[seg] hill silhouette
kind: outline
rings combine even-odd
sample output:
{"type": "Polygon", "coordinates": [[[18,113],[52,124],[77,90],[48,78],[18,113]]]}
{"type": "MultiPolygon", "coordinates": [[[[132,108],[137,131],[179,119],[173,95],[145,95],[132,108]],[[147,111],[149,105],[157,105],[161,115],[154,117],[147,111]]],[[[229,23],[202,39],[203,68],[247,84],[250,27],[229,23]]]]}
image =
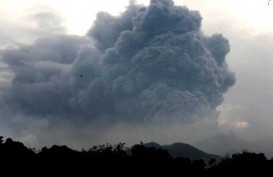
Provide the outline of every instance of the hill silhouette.
{"type": "MultiPolygon", "coordinates": [[[[112,175],[124,176],[141,175],[164,175],[172,176],[176,175],[183,176],[198,176],[202,177],[231,176],[250,176],[254,175],[259,176],[270,176],[271,169],[273,168],[273,160],[268,160],[261,152],[260,154],[245,151],[241,153],[234,154],[221,160],[217,165],[214,160],[212,158],[207,166],[202,159],[196,160],[192,160],[188,158],[180,157],[174,157],[165,149],[159,147],[156,143],[144,144],[142,143],[134,145],[131,149],[131,154],[126,153],[124,143],[120,143],[115,145],[106,144],[92,147],[88,150],[77,151],[65,146],[61,146],[55,145],[49,148],[45,147],[40,150],[29,149],[19,142],[14,141],[9,138],[5,141],[0,136],[0,146],[1,168],[7,176],[19,175],[36,176],[41,174],[47,176],[53,176],[58,175],[62,176],[71,175],[79,176],[112,175]]],[[[179,143],[175,143],[170,147],[183,147],[192,148],[191,146],[179,143]]]]}
{"type": "Polygon", "coordinates": [[[235,133],[231,132],[227,133],[228,134],[222,133],[216,134],[216,135],[197,143],[196,144],[197,147],[209,153],[211,153],[223,156],[224,155],[228,153],[231,154],[240,152],[243,149],[248,149],[252,151],[259,152],[260,149],[261,151],[260,144],[254,144],[247,141],[238,137],[235,133]]]}
{"type": "Polygon", "coordinates": [[[160,148],[167,150],[172,157],[175,158],[181,157],[186,158],[188,158],[192,160],[198,160],[202,159],[204,160],[207,165],[209,161],[209,160],[213,158],[217,161],[215,162],[220,162],[221,158],[220,156],[215,155],[204,152],[193,146],[189,144],[181,143],[174,143],[170,145],[160,145],[154,142],[151,142],[143,144],[147,147],[151,147],[160,148]]]}

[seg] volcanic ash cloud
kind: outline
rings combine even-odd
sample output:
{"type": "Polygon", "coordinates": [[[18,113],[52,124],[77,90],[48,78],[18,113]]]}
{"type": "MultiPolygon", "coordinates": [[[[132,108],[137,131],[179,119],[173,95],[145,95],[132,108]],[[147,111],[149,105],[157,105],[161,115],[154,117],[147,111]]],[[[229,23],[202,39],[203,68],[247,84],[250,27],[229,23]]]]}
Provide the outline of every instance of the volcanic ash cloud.
{"type": "Polygon", "coordinates": [[[174,5],[173,0],[151,0],[150,5],[146,7],[135,4],[131,2],[124,13],[119,16],[113,16],[104,12],[98,13],[96,21],[86,36],[81,37],[66,35],[51,36],[38,39],[33,45],[26,45],[11,49],[7,49],[2,52],[2,59],[14,75],[12,83],[3,90],[1,102],[3,111],[4,110],[12,115],[17,114],[28,116],[81,122],[106,120],[110,122],[123,121],[130,122],[177,121],[184,123],[192,123],[215,114],[215,109],[223,100],[223,95],[235,82],[234,74],[228,70],[225,57],[229,50],[229,41],[219,34],[208,37],[204,36],[200,30],[202,18],[197,11],[192,11],[185,7],[174,5]]]}

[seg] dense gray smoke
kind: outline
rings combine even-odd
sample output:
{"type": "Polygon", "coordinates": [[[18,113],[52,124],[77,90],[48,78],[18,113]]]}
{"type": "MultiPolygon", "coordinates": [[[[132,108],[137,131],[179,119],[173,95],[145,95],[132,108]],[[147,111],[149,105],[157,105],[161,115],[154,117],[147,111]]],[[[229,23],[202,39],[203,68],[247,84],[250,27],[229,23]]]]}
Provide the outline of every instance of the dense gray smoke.
{"type": "Polygon", "coordinates": [[[187,7],[175,6],[172,0],[151,0],[149,7],[142,7],[131,2],[126,11],[119,16],[113,16],[104,12],[98,14],[93,26],[85,37],[67,36],[55,36],[40,38],[33,45],[23,46],[3,51],[2,58],[14,75],[12,82],[8,88],[3,91],[1,98],[2,109],[11,110],[12,114],[19,113],[26,116],[41,117],[52,119],[63,119],[76,122],[80,121],[105,120],[109,122],[124,121],[132,122],[177,121],[184,123],[191,123],[208,116],[212,116],[215,112],[215,108],[223,101],[223,95],[235,82],[234,74],[228,70],[225,57],[229,50],[229,41],[219,34],[208,37],[204,36],[200,30],[202,18],[197,11],[190,11],[187,7]]]}

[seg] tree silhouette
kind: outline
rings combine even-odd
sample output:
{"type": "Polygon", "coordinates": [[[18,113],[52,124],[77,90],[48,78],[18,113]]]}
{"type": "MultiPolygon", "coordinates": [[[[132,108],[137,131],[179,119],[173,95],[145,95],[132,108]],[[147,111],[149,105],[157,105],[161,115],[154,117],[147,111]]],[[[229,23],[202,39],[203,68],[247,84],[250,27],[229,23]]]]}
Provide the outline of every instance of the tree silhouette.
{"type": "Polygon", "coordinates": [[[49,148],[45,147],[38,151],[33,151],[33,149],[26,148],[22,143],[14,141],[9,138],[5,141],[0,136],[0,148],[1,168],[9,171],[9,176],[18,175],[37,175],[34,171],[38,171],[46,176],[53,176],[58,175],[62,176],[74,174],[77,176],[90,176],[98,174],[102,176],[107,175],[117,175],[121,176],[126,174],[126,176],[150,174],[154,176],[157,175],[168,174],[168,176],[172,176],[176,175],[183,176],[217,177],[234,176],[268,176],[273,168],[273,159],[269,160],[261,153],[258,154],[246,151],[240,153],[234,154],[230,157],[223,158],[221,162],[217,165],[215,159],[211,158],[207,167],[203,159],[196,160],[192,160],[182,157],[174,158],[164,149],[152,147],[147,147],[142,143],[135,145],[129,150],[125,148],[125,144],[121,143],[114,145],[109,144],[94,146],[88,150],[77,151],[65,146],[55,145],[49,148]],[[124,173],[128,171],[131,173],[124,173]]]}
{"type": "Polygon", "coordinates": [[[216,159],[215,158],[211,158],[208,162],[208,164],[210,167],[214,165],[216,163],[216,159]]]}

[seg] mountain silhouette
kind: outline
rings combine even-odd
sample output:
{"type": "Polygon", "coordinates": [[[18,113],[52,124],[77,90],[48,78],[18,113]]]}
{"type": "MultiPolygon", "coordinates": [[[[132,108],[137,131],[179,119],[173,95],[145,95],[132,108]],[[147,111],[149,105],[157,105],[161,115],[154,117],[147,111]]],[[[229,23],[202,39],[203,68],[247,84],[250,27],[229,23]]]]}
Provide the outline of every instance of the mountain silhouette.
{"type": "Polygon", "coordinates": [[[228,134],[222,133],[216,134],[216,135],[202,141],[195,144],[195,146],[209,153],[211,153],[223,156],[223,155],[236,153],[240,152],[245,149],[252,151],[260,151],[259,145],[251,143],[239,137],[233,132],[226,133],[228,134]]]}
{"type": "Polygon", "coordinates": [[[189,158],[191,160],[198,160],[203,159],[207,164],[209,160],[213,158],[214,159],[218,162],[221,160],[221,157],[217,155],[209,154],[189,144],[181,143],[174,143],[170,145],[161,145],[154,142],[150,142],[145,144],[143,144],[147,147],[161,148],[167,150],[172,157],[175,158],[181,157],[185,158],[189,158]]]}

